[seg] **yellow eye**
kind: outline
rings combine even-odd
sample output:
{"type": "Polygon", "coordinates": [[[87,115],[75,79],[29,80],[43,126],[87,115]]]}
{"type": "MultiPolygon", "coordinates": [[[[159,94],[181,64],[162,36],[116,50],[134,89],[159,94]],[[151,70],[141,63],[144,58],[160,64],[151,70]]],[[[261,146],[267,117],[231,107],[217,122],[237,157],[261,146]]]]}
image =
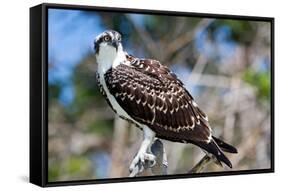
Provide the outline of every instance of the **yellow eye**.
{"type": "Polygon", "coordinates": [[[109,36],[105,36],[104,39],[104,41],[109,41],[110,39],[110,37],[109,36]]]}

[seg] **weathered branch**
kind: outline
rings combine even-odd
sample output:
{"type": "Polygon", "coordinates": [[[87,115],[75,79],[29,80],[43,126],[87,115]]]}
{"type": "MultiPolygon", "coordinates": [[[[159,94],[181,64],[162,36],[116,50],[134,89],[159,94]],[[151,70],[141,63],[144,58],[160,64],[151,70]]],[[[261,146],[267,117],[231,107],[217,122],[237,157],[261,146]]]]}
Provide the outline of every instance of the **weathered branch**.
{"type": "Polygon", "coordinates": [[[203,171],[207,165],[208,165],[213,162],[214,162],[215,159],[212,157],[206,154],[193,168],[188,171],[188,173],[198,173],[203,172],[203,171]]]}
{"type": "MultiPolygon", "coordinates": [[[[156,163],[153,167],[151,163],[151,162],[146,160],[144,165],[139,162],[132,172],[130,172],[130,177],[132,177],[144,175],[166,175],[167,171],[168,163],[166,154],[165,149],[162,142],[158,139],[156,139],[152,145],[151,148],[151,153],[155,155],[156,157],[156,163]]],[[[188,171],[188,173],[198,173],[203,172],[206,166],[214,162],[218,164],[218,165],[222,165],[212,156],[209,156],[207,153],[195,166],[188,171]]]]}
{"type": "Polygon", "coordinates": [[[168,60],[169,57],[180,50],[194,39],[195,34],[200,30],[202,30],[206,28],[212,23],[214,22],[214,19],[202,19],[197,25],[194,29],[189,32],[185,33],[181,35],[177,38],[174,41],[170,42],[169,46],[167,48],[167,53],[164,59],[164,60],[168,60]]]}
{"type": "Polygon", "coordinates": [[[126,15],[126,17],[130,23],[131,23],[141,39],[144,43],[146,49],[151,53],[154,58],[159,57],[158,47],[156,43],[152,38],[149,33],[144,29],[146,28],[139,27],[135,22],[130,15],[126,15]]]}

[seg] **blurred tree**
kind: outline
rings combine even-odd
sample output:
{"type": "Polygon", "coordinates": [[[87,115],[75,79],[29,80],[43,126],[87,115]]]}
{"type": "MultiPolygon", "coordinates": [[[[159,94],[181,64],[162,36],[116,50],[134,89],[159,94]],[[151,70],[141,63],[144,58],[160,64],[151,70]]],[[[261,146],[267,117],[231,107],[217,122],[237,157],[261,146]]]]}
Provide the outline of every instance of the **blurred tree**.
{"type": "MultiPolygon", "coordinates": [[[[223,136],[238,148],[239,154],[234,156],[229,156],[234,166],[233,170],[242,170],[262,168],[268,168],[270,164],[270,106],[271,102],[270,59],[270,25],[265,22],[227,19],[216,19],[193,17],[172,17],[163,15],[129,14],[102,12],[81,11],[75,15],[80,19],[72,18],[72,26],[64,27],[67,20],[63,22],[49,23],[59,25],[58,30],[67,30],[67,34],[50,43],[66,42],[70,34],[77,34],[78,29],[74,27],[76,22],[84,26],[93,25],[97,28],[93,33],[107,29],[117,30],[122,34],[124,47],[129,53],[137,56],[157,59],[169,67],[179,76],[198,103],[209,116],[210,123],[216,136],[223,136]]],[[[64,83],[56,79],[49,79],[48,88],[48,117],[49,181],[64,180],[76,180],[96,178],[104,178],[125,177],[129,176],[128,167],[129,163],[135,153],[141,138],[140,130],[117,118],[98,90],[95,77],[97,67],[93,53],[88,51],[89,47],[84,46],[84,52],[79,61],[71,68],[70,77],[64,83]],[[73,99],[69,104],[62,103],[63,91],[68,84],[73,90],[73,99]]],[[[185,173],[202,158],[203,154],[199,149],[181,144],[163,141],[169,164],[167,174],[178,174],[185,173]]],[[[49,65],[49,78],[56,72],[65,72],[65,70],[59,70],[57,66],[64,67],[61,63],[62,58],[50,51],[52,61],[49,65]]],[[[210,165],[205,171],[221,171],[230,169],[221,169],[214,165],[210,165]]],[[[82,43],[78,35],[71,36],[78,39],[70,42],[82,43]]],[[[66,45],[64,52],[68,52],[66,45]]],[[[93,42],[88,42],[91,47],[93,42]]],[[[71,47],[77,46],[73,43],[71,47]]],[[[56,35],[52,33],[52,38],[56,35]]]]}

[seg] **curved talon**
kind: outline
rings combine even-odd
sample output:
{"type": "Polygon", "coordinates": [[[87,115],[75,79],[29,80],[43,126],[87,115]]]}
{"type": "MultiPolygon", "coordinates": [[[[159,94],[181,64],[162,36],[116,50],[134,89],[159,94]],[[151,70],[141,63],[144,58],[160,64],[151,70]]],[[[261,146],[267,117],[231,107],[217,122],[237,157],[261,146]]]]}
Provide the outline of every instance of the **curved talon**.
{"type": "Polygon", "coordinates": [[[156,160],[149,161],[150,165],[149,163],[149,168],[151,168],[155,166],[156,164],[156,160]]]}
{"type": "Polygon", "coordinates": [[[147,153],[138,153],[133,160],[129,168],[130,176],[134,176],[140,173],[145,169],[143,168],[149,168],[153,167],[156,163],[156,158],[153,154],[147,153]]]}
{"type": "Polygon", "coordinates": [[[155,161],[156,159],[156,158],[153,154],[145,153],[144,154],[144,159],[150,161],[155,161]]]}
{"type": "Polygon", "coordinates": [[[155,166],[156,162],[156,158],[153,154],[145,153],[145,162],[148,162],[144,164],[147,164],[148,168],[153,168],[151,167],[155,166]]]}

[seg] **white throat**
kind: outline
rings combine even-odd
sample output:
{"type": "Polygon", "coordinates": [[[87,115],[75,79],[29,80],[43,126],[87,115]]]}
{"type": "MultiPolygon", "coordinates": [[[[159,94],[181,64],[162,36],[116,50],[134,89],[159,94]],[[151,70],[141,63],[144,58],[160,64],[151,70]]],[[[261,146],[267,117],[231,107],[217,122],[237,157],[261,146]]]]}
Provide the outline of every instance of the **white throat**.
{"type": "MultiPolygon", "coordinates": [[[[106,84],[105,79],[105,74],[111,67],[115,69],[118,65],[123,64],[130,65],[130,61],[126,61],[126,55],[122,48],[122,47],[121,43],[118,48],[118,52],[114,47],[108,46],[100,46],[99,53],[100,54],[96,54],[97,64],[98,62],[98,67],[99,81],[102,86],[105,93],[112,106],[117,113],[119,115],[132,121],[134,121],[124,110],[118,103],[114,97],[110,92],[106,84]]],[[[138,124],[137,122],[134,123],[138,124]]]]}
{"type": "Polygon", "coordinates": [[[112,67],[114,68],[121,64],[127,64],[126,61],[126,56],[123,50],[122,45],[119,45],[118,49],[116,50],[114,47],[106,45],[104,46],[100,46],[99,53],[100,54],[96,54],[96,58],[98,65],[98,71],[100,75],[102,75],[106,73],[106,71],[112,67]]]}

